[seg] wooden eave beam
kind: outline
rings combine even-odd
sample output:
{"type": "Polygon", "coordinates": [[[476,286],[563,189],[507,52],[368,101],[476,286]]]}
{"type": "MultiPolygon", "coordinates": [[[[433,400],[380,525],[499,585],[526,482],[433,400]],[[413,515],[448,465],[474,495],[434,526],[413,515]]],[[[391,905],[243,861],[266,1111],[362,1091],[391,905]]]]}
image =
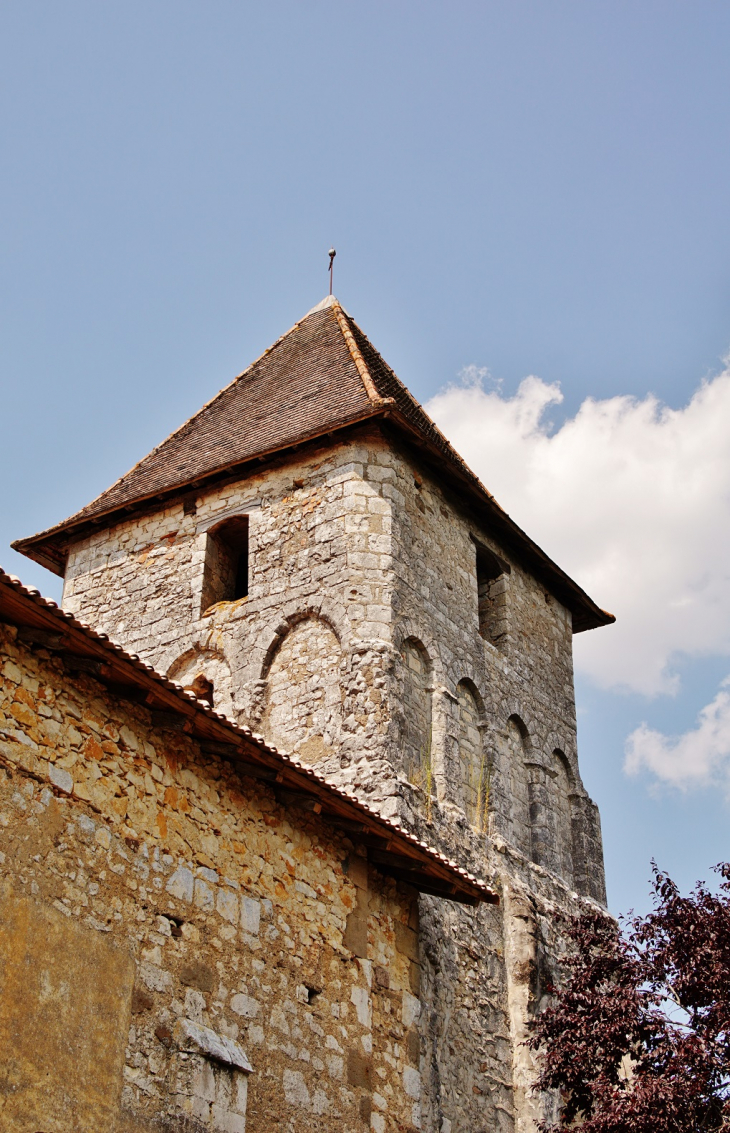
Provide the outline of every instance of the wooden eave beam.
{"type": "Polygon", "coordinates": [[[380,871],[429,893],[475,906],[482,900],[499,900],[463,878],[463,883],[448,867],[417,844],[385,825],[381,827],[374,816],[364,813],[357,802],[338,793],[300,767],[282,760],[251,737],[232,731],[230,725],[208,713],[195,701],[184,699],[176,689],[167,687],[144,663],[78,626],[56,609],[41,604],[5,585],[0,585],[0,621],[16,626],[29,643],[52,651],[70,667],[87,672],[115,694],[150,709],[153,723],[182,730],[206,749],[230,759],[244,775],[248,774],[274,785],[275,789],[306,800],[309,808],[321,813],[324,819],[365,844],[380,871]]]}

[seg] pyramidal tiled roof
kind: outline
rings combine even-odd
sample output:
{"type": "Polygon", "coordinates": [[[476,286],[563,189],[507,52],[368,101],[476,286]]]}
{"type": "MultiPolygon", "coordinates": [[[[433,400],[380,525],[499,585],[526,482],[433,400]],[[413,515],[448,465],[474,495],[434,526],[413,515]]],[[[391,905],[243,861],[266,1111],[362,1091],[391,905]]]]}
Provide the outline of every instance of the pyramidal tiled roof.
{"type": "Polygon", "coordinates": [[[515,550],[573,612],[574,630],[591,628],[615,620],[603,611],[528,538],[495,501],[333,295],[327,297],[199,411],[90,504],[65,521],[37,535],[13,543],[14,548],[58,573],[63,573],[66,547],[71,540],[80,538],[90,524],[112,523],[151,500],[162,500],[241,468],[251,461],[328,434],[370,418],[386,416],[418,444],[425,457],[450,479],[456,478],[489,513],[488,522],[505,544],[515,550]]]}

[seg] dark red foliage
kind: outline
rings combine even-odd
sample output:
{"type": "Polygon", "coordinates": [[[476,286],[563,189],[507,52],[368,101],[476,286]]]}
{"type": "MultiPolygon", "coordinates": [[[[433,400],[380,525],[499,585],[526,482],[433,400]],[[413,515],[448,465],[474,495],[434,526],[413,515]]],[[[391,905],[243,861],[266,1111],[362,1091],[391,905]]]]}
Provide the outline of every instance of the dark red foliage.
{"type": "Polygon", "coordinates": [[[553,1003],[534,1020],[528,1046],[541,1053],[540,1090],[558,1090],[563,1104],[558,1125],[542,1126],[542,1130],[576,1128],[585,1133],[695,1133],[712,1130],[730,1130],[730,864],[715,867],[721,878],[718,894],[699,883],[688,897],[682,897],[673,882],[654,867],[655,908],[647,917],[629,919],[622,932],[610,917],[595,910],[571,921],[566,932],[574,947],[564,962],[563,986],[554,991],[553,1003]]]}

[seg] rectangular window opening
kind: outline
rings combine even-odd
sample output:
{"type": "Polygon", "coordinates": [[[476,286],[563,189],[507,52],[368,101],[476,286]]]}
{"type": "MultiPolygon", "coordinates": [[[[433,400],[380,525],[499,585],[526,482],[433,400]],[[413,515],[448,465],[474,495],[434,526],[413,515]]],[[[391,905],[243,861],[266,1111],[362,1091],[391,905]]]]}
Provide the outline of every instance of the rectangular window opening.
{"type": "Polygon", "coordinates": [[[248,516],[235,516],[224,521],[207,532],[201,608],[201,612],[220,602],[231,602],[247,597],[249,592],[249,527],[248,516]]]}
{"type": "Polygon", "coordinates": [[[480,544],[476,544],[476,565],[479,633],[486,640],[495,645],[499,645],[508,630],[507,617],[507,577],[510,567],[489,550],[480,544]]]}

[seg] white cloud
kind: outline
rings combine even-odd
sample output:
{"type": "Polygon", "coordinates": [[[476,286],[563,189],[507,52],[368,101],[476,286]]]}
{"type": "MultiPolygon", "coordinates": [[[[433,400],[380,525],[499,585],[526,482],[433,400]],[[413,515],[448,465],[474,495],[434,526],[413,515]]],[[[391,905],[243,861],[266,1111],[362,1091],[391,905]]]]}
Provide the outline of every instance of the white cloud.
{"type": "Polygon", "coordinates": [[[617,614],[617,625],[576,636],[576,666],[600,687],[630,690],[648,695],[676,692],[679,682],[675,667],[677,656],[730,655],[730,369],[701,384],[685,407],[671,410],[650,394],[642,399],[623,396],[603,400],[585,399],[575,416],[552,429],[548,411],[563,400],[560,388],[533,376],[524,379],[514,397],[503,397],[498,388],[485,388],[484,374],[472,366],[460,383],[442,390],[426,407],[451,441],[514,519],[605,608],[617,614]]]}
{"type": "Polygon", "coordinates": [[[626,740],[625,771],[634,775],[643,769],[649,770],[662,780],[682,789],[694,786],[704,786],[724,781],[726,788],[730,780],[730,678],[726,678],[713,701],[702,709],[698,716],[696,727],[677,737],[668,737],[642,723],[626,740]]]}

